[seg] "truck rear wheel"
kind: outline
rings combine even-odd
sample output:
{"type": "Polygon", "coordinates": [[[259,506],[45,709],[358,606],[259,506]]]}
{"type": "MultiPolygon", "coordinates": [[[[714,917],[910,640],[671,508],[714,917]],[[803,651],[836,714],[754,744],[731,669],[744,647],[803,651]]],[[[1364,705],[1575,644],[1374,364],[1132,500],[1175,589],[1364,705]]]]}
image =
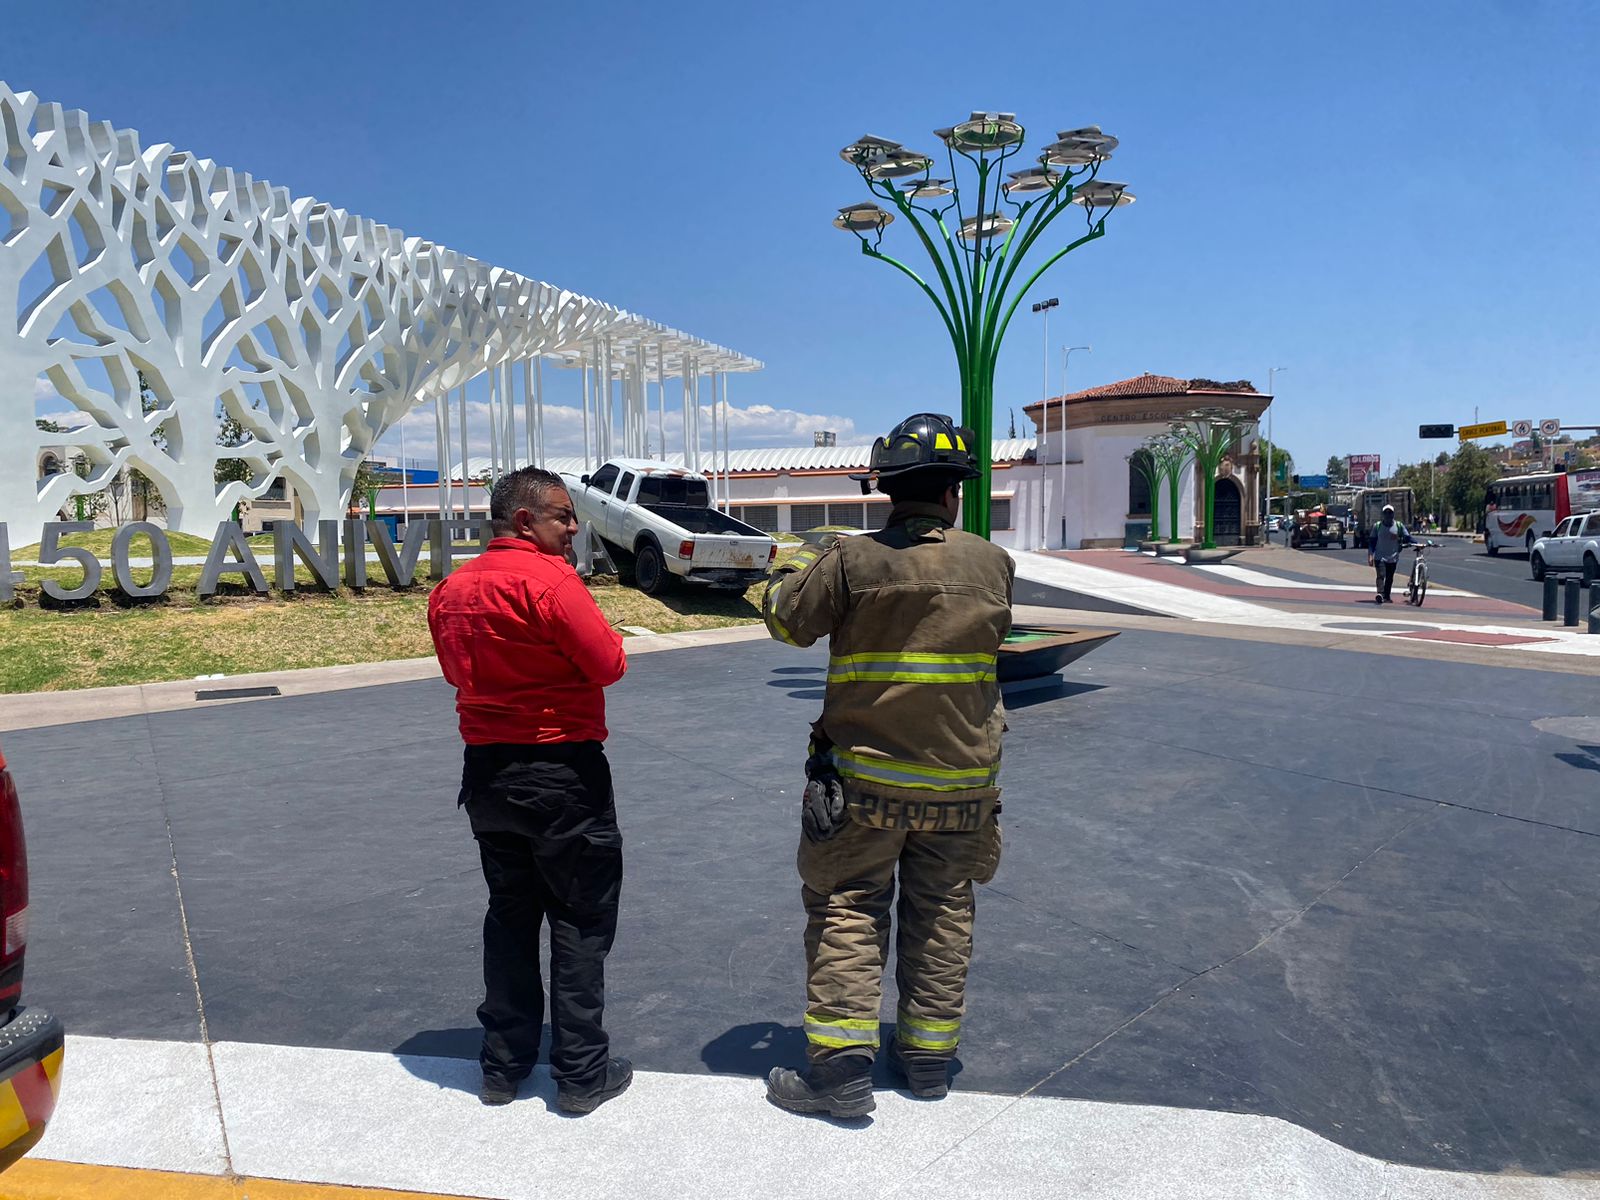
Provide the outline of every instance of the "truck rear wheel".
{"type": "Polygon", "coordinates": [[[660,550],[652,544],[647,544],[640,547],[635,557],[633,573],[636,586],[643,593],[653,596],[661,594],[668,588],[671,577],[664,565],[660,550]]]}

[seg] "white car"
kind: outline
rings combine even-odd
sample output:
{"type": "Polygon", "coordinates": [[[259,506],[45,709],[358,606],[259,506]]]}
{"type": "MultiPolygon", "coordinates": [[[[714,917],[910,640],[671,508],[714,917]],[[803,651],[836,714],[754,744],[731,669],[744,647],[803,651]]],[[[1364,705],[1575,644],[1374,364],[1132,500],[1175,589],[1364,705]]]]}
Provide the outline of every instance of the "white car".
{"type": "Polygon", "coordinates": [[[1549,534],[1535,540],[1530,553],[1530,565],[1534,580],[1542,580],[1547,573],[1581,572],[1586,583],[1600,577],[1600,511],[1568,516],[1549,534]]]}

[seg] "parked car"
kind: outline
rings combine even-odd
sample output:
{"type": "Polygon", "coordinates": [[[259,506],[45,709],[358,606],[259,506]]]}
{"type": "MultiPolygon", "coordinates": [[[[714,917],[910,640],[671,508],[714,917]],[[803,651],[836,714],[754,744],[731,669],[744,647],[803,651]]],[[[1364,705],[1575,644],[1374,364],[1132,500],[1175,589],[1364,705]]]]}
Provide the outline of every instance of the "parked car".
{"type": "Polygon", "coordinates": [[[1585,583],[1593,582],[1600,574],[1600,511],[1572,515],[1563,519],[1551,533],[1535,540],[1530,555],[1530,566],[1534,580],[1542,581],[1547,573],[1581,572],[1585,583]]]}
{"type": "Polygon", "coordinates": [[[28,871],[19,797],[3,754],[0,750],[0,914],[3,918],[3,932],[0,936],[0,1012],[5,1018],[0,1027],[0,1171],[13,1164],[39,1141],[56,1107],[64,1049],[64,1035],[61,1023],[42,1009],[24,1007],[21,1002],[28,919],[28,871]]]}
{"type": "Polygon", "coordinates": [[[761,579],[776,556],[776,539],[711,505],[709,482],[705,476],[656,461],[621,458],[608,461],[591,475],[563,475],[578,520],[604,543],[620,571],[630,569],[637,588],[650,595],[666,590],[674,579],[742,591],[761,579]]]}
{"type": "Polygon", "coordinates": [[[1269,533],[1278,533],[1281,527],[1282,519],[1279,515],[1268,515],[1267,522],[1267,529],[1269,533]]]}

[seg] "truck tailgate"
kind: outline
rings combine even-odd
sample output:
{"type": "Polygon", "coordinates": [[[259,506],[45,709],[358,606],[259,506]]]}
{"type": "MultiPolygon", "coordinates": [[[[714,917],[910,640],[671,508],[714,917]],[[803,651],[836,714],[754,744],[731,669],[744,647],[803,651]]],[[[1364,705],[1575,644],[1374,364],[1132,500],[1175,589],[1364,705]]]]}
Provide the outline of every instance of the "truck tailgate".
{"type": "Polygon", "coordinates": [[[764,569],[768,564],[772,542],[767,539],[757,539],[728,535],[696,534],[694,540],[694,549],[690,566],[695,569],[764,569]]]}

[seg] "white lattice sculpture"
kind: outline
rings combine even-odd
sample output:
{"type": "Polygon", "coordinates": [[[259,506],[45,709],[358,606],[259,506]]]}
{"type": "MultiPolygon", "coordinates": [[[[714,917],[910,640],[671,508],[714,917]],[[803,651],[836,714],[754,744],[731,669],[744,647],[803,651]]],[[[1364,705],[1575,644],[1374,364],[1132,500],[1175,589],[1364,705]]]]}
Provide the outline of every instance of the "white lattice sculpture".
{"type": "Polygon", "coordinates": [[[344,513],[357,467],[379,436],[408,409],[501,364],[547,354],[571,358],[599,340],[662,328],[600,302],[503,270],[163,145],[141,149],[137,135],[0,84],[0,520],[10,523],[14,545],[29,541],[78,494],[102,491],[127,466],[144,473],[162,494],[170,528],[208,535],[239,499],[260,496],[279,475],[291,482],[309,521],[344,513]],[[34,384],[42,376],[91,422],[66,434],[36,429],[34,384]],[[90,473],[37,477],[38,449],[46,444],[66,444],[88,461],[90,473]],[[248,437],[238,446],[217,445],[218,407],[241,423],[248,437]],[[251,467],[248,482],[213,482],[221,458],[239,458],[251,467]],[[139,390],[141,372],[158,404],[146,415],[139,390]]]}

